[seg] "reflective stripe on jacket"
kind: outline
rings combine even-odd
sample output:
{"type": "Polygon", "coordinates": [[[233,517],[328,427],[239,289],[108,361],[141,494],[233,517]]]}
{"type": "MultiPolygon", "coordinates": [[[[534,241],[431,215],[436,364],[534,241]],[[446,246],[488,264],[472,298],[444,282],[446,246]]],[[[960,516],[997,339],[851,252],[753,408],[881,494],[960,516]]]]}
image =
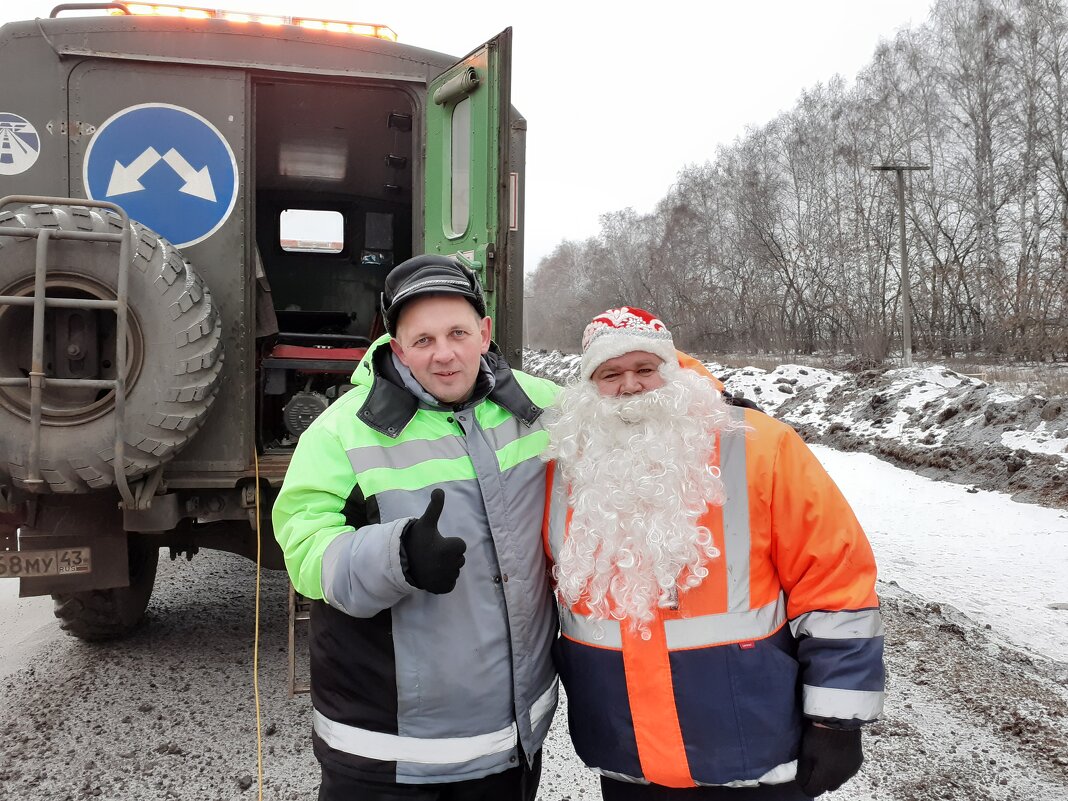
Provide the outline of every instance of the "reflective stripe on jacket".
{"type": "Polygon", "coordinates": [[[548,440],[539,416],[555,395],[555,385],[511,370],[496,353],[489,353],[472,401],[457,408],[437,406],[414,396],[392,362],[387,337],[382,337],[368,353],[353,377],[354,388],[336,401],[302,436],[273,511],[275,532],[297,591],[313,599],[311,636],[313,740],[318,758],[344,773],[371,780],[404,783],[454,782],[482,777],[515,766],[521,749],[530,758],[541,747],[556,705],[556,680],[549,650],[557,626],[546,575],[540,533],[544,509],[545,465],[538,457],[548,440]],[[453,592],[437,596],[408,585],[401,563],[400,535],[408,521],[423,514],[435,487],[446,493],[438,530],[466,540],[465,562],[453,592]]]}
{"type": "MultiPolygon", "coordinates": [[[[848,726],[874,720],[881,715],[884,681],[882,657],[883,629],[874,587],[876,572],[871,546],[843,496],[798,435],[786,425],[754,410],[734,408],[730,412],[747,427],[719,436],[711,462],[720,467],[728,498],[723,507],[710,507],[700,522],[711,531],[722,556],[708,563],[709,575],[698,588],[680,592],[678,610],[660,609],[649,640],[642,640],[626,621],[590,621],[582,608],[561,608],[561,637],[553,648],[568,697],[569,724],[576,751],[586,764],[604,774],[672,787],[786,782],[795,776],[802,716],[848,726]]],[[[570,520],[566,489],[552,469],[544,532],[550,555],[559,553],[570,520]]]]}

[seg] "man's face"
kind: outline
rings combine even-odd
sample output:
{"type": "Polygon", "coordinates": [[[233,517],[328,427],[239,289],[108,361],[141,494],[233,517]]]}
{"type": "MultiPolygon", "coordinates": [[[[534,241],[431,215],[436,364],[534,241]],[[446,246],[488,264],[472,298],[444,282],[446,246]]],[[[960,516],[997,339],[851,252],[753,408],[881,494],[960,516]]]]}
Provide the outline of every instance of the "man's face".
{"type": "Polygon", "coordinates": [[[663,360],[654,354],[642,351],[633,351],[604,362],[592,373],[591,379],[602,396],[611,397],[639,394],[662,387],[666,382],[658,370],[663,360]]]}
{"type": "Polygon", "coordinates": [[[466,400],[473,391],[479,371],[481,356],[488,351],[491,339],[491,321],[488,317],[480,319],[471,304],[463,297],[448,295],[432,295],[411,300],[402,308],[395,337],[390,342],[392,350],[423,387],[438,400],[444,403],[456,403],[466,400]]]}

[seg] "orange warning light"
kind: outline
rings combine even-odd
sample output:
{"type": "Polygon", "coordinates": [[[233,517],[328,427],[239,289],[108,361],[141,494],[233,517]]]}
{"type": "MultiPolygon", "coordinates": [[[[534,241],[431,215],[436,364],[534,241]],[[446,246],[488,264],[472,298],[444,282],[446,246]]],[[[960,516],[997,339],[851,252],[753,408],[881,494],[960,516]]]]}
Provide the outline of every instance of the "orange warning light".
{"type": "Polygon", "coordinates": [[[344,34],[372,37],[397,42],[397,34],[388,26],[370,23],[351,22],[301,17],[292,17],[181,6],[161,4],[126,3],[126,12],[120,9],[113,9],[110,14],[117,15],[125,14],[176,17],[191,19],[220,19],[232,22],[245,23],[255,23],[271,26],[292,25],[311,30],[318,30],[344,34]]]}

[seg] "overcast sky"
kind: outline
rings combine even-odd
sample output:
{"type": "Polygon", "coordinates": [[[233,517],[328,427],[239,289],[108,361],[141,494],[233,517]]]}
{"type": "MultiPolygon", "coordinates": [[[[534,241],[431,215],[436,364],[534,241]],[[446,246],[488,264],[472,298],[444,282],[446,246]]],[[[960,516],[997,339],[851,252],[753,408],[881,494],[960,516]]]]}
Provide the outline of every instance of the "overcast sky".
{"type": "MultiPolygon", "coordinates": [[[[717,145],[731,143],[749,125],[760,125],[792,105],[802,90],[839,74],[851,80],[871,57],[880,39],[926,20],[932,0],[662,0],[643,2],[465,0],[461,3],[420,0],[210,0],[189,5],[281,14],[294,14],[389,24],[404,43],[461,56],[509,25],[513,27],[513,103],[527,119],[526,264],[529,271],[563,238],[580,239],[597,233],[599,214],[631,206],[639,212],[650,212],[685,165],[713,158],[717,145]]],[[[0,6],[0,21],[46,16],[56,3],[25,0],[0,6]]]]}

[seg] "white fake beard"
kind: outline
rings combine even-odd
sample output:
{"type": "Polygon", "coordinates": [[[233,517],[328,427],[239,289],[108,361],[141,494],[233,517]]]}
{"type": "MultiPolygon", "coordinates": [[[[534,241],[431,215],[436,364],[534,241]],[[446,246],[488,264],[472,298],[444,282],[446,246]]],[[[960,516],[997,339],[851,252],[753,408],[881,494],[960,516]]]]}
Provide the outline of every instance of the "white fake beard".
{"type": "Polygon", "coordinates": [[[679,591],[698,586],[709,573],[704,563],[719,556],[709,530],[697,523],[710,504],[722,505],[726,494],[717,468],[709,466],[717,432],[736,427],[721,396],[709,379],[675,364],[663,364],[660,369],[667,382],[663,387],[642,394],[613,398],[601,396],[592,380],[564,388],[553,408],[549,423],[550,444],[544,458],[555,459],[563,481],[569,486],[573,518],[553,571],[559,599],[569,606],[585,600],[593,620],[626,620],[647,640],[657,607],[675,607],[679,591]]]}

